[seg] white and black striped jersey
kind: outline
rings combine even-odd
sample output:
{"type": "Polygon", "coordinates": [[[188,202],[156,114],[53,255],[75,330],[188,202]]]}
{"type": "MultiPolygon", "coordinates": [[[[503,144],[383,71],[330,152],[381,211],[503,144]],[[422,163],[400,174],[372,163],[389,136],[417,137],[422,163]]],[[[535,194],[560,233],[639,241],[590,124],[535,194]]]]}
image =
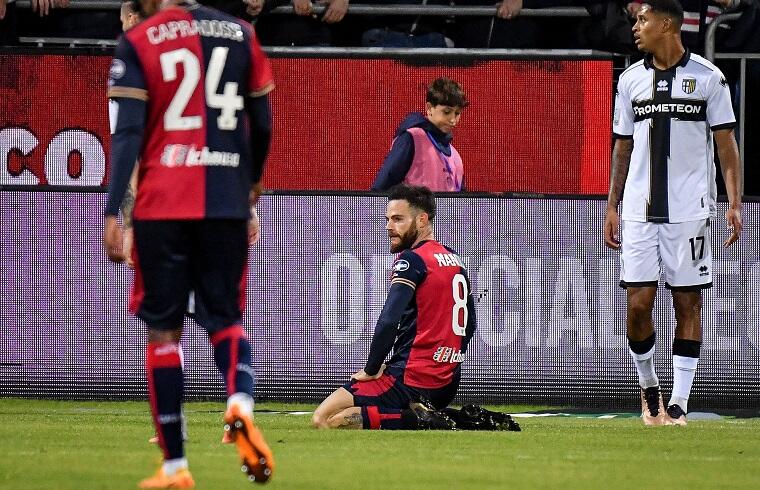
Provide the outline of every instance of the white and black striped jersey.
{"type": "Polygon", "coordinates": [[[653,66],[650,55],[631,66],[619,76],[613,125],[613,135],[617,138],[633,138],[633,150],[623,196],[622,218],[629,221],[672,223],[697,220],[715,215],[716,182],[712,131],[733,127],[735,120],[729,88],[721,71],[706,59],[691,53],[687,49],[680,61],[670,69],[660,70],[653,66]]]}

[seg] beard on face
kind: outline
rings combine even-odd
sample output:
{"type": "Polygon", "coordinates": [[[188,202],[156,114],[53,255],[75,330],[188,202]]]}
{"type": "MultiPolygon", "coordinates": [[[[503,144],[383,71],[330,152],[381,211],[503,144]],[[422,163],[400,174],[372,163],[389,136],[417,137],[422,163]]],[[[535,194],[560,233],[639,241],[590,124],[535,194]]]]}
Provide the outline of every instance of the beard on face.
{"type": "Polygon", "coordinates": [[[412,222],[410,226],[409,230],[402,235],[392,235],[401,238],[397,246],[391,243],[390,248],[391,253],[396,253],[411,248],[418,236],[418,231],[416,227],[416,223],[412,222]]]}

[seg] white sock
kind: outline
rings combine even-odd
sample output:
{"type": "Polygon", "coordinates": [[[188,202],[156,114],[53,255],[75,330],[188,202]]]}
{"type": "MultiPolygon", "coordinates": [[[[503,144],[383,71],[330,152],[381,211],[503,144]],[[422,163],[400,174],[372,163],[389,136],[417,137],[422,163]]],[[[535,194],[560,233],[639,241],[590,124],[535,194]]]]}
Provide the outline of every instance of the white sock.
{"type": "Polygon", "coordinates": [[[629,352],[635,364],[639,379],[639,383],[642,389],[659,386],[659,381],[654,369],[653,358],[655,350],[654,344],[649,351],[643,354],[637,354],[629,349],[629,352]]]}
{"type": "Polygon", "coordinates": [[[699,358],[688,357],[673,355],[673,385],[672,394],[668,405],[679,405],[684,412],[688,413],[687,405],[699,358]]]}
{"type": "Polygon", "coordinates": [[[253,417],[254,400],[250,394],[238,392],[233,394],[228,398],[227,403],[227,408],[229,408],[233,405],[237,405],[240,409],[242,413],[247,415],[253,417]]]}
{"type": "Polygon", "coordinates": [[[165,460],[162,467],[164,472],[167,476],[171,476],[183,469],[188,469],[188,463],[186,458],[175,458],[177,459],[165,460]]]}

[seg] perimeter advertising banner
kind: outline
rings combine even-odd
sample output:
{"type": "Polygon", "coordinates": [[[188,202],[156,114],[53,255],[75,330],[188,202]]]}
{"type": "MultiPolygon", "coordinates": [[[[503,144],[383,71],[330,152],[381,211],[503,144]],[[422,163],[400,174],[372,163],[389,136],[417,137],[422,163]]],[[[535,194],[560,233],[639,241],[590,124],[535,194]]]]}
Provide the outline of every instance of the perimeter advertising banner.
{"type": "MultiPolygon", "coordinates": [[[[322,59],[272,58],[276,88],[271,96],[274,118],[274,138],[265,181],[267,188],[295,190],[368,190],[392,142],[397,125],[407,113],[424,110],[426,85],[439,76],[450,76],[461,83],[470,101],[454,134],[454,144],[463,158],[467,190],[473,191],[572,194],[604,194],[607,189],[611,147],[612,61],[604,60],[546,61],[458,60],[455,66],[442,65],[442,59],[417,59],[414,63],[383,59],[322,59]]],[[[110,56],[0,54],[0,185],[40,185],[101,186],[107,182],[110,142],[106,89],[110,56]]]]}
{"type": "MultiPolygon", "coordinates": [[[[636,378],[625,337],[625,295],[618,285],[618,254],[605,248],[600,234],[606,203],[600,200],[526,200],[460,197],[439,199],[435,228],[438,239],[456,249],[468,267],[477,304],[478,328],[465,360],[460,401],[518,402],[635,409],[638,398],[636,378]]],[[[144,367],[145,328],[126,311],[132,272],[108,262],[101,248],[103,193],[0,192],[0,395],[111,398],[145,397],[144,367]]],[[[316,400],[326,395],[364,365],[375,323],[386,296],[392,260],[384,227],[385,198],[368,196],[274,196],[264,196],[260,205],[263,226],[261,242],[251,249],[247,305],[243,323],[253,342],[259,398],[316,400]]],[[[723,220],[717,218],[713,238],[715,286],[704,293],[704,341],[690,409],[755,408],[760,401],[760,228],[760,204],[745,204],[747,226],[740,242],[726,251],[719,246],[727,234],[723,220]]],[[[186,360],[185,378],[190,397],[224,395],[204,332],[188,321],[183,343],[186,360]]],[[[669,294],[663,289],[657,297],[654,319],[658,336],[655,363],[667,395],[672,381],[671,350],[674,322],[669,294]]],[[[719,215],[725,212],[725,203],[719,204],[719,215]]]]}

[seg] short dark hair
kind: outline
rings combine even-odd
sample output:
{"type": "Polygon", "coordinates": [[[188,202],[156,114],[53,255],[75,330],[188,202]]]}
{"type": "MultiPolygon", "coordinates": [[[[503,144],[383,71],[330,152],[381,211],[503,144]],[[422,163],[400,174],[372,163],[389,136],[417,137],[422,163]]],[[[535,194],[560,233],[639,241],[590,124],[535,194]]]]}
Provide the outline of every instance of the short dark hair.
{"type": "Polygon", "coordinates": [[[388,201],[399,200],[406,200],[410,206],[427,213],[430,220],[434,219],[436,212],[436,204],[434,196],[432,192],[429,188],[422,186],[408,186],[404,184],[400,184],[393,187],[389,190],[388,197],[388,201]]]}
{"type": "Polygon", "coordinates": [[[129,13],[140,14],[141,9],[140,2],[139,0],[124,0],[126,1],[122,1],[122,7],[125,7],[126,9],[129,13]]]}
{"type": "Polygon", "coordinates": [[[426,101],[433,105],[441,105],[464,108],[469,105],[462,87],[455,81],[446,77],[440,77],[432,82],[427,88],[426,101]]]}
{"type": "Polygon", "coordinates": [[[679,27],[682,25],[684,17],[683,7],[678,0],[644,0],[643,4],[649,5],[651,11],[658,12],[666,15],[675,20],[679,27]]]}

